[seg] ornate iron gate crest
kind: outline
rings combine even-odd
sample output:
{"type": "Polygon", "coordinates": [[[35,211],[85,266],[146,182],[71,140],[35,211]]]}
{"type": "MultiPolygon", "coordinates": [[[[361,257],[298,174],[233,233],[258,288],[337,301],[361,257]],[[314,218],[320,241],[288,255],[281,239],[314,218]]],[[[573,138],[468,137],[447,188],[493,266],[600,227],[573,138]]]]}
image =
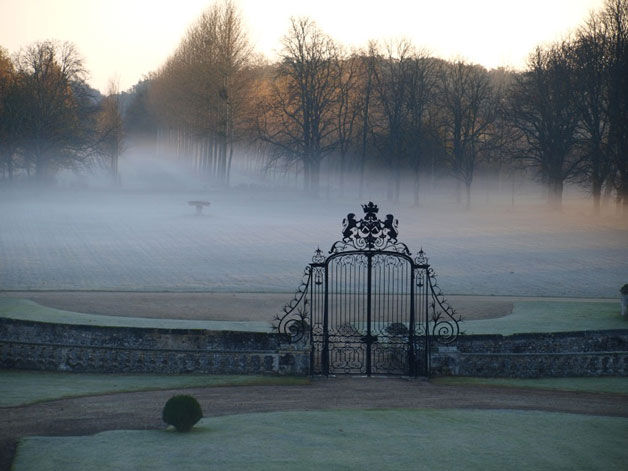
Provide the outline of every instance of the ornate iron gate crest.
{"type": "Polygon", "coordinates": [[[294,298],[276,318],[275,328],[295,341],[309,341],[311,348],[311,373],[327,375],[343,373],[367,375],[429,375],[431,350],[434,343],[447,344],[455,341],[459,332],[459,318],[447,303],[436,282],[435,275],[422,248],[414,259],[406,244],[398,241],[398,222],[391,213],[383,220],[378,218],[379,207],[370,202],[363,206],[364,216],[358,221],[354,213],[349,213],[343,221],[342,239],[333,244],[327,256],[318,248],[305,270],[302,282],[294,298]]]}

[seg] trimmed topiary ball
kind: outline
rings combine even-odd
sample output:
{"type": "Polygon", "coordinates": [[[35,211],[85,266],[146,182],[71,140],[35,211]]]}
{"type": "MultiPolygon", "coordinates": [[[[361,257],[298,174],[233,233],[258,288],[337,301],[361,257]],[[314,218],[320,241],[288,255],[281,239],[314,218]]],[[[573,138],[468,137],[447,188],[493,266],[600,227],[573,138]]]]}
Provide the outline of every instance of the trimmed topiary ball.
{"type": "Polygon", "coordinates": [[[162,418],[164,422],[175,427],[178,432],[187,432],[203,417],[201,408],[198,402],[194,397],[187,395],[177,395],[169,399],[164,406],[162,414],[162,418]]]}

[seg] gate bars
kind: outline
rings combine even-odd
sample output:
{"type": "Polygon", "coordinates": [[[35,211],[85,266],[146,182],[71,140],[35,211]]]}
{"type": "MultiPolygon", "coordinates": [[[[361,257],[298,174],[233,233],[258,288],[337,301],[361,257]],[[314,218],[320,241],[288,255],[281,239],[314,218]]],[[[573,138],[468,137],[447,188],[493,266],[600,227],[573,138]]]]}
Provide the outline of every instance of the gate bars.
{"type": "Polygon", "coordinates": [[[422,248],[414,259],[406,244],[398,242],[398,220],[390,213],[383,221],[377,218],[378,206],[370,202],[363,206],[364,218],[357,220],[354,213],[349,213],[343,221],[342,239],[333,244],[327,257],[318,247],[309,265],[305,269],[302,281],[293,299],[275,319],[275,329],[294,342],[304,341],[310,344],[312,374],[340,374],[429,376],[432,343],[449,344],[456,340],[459,333],[459,317],[447,303],[436,282],[436,277],[422,248]]]}

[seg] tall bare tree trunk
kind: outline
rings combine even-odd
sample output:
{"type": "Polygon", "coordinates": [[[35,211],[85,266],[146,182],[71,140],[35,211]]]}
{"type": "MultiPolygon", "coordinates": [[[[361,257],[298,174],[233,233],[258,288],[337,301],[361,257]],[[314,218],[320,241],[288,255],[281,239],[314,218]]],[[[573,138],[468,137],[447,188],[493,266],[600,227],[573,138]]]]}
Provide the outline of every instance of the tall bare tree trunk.
{"type": "Polygon", "coordinates": [[[414,190],[414,206],[419,208],[420,204],[420,174],[419,170],[417,165],[417,167],[415,167],[414,190]]]}
{"type": "Polygon", "coordinates": [[[563,189],[563,180],[560,178],[553,177],[555,178],[550,178],[548,186],[549,204],[551,209],[559,211],[562,209],[563,189]]]}

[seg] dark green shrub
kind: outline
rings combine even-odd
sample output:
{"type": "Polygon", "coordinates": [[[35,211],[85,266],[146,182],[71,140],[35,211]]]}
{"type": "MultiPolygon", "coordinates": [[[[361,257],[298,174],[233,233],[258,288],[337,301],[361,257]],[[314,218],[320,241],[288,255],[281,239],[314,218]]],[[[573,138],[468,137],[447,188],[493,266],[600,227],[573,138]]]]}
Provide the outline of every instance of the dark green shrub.
{"type": "Polygon", "coordinates": [[[628,283],[626,284],[624,284],[620,289],[620,293],[623,295],[628,295],[628,283]]]}
{"type": "Polygon", "coordinates": [[[392,323],[387,326],[385,330],[389,335],[396,336],[403,336],[408,335],[409,331],[408,327],[404,324],[402,323],[392,323]]]}
{"type": "Polygon", "coordinates": [[[178,432],[187,432],[203,417],[201,408],[198,402],[194,397],[187,395],[177,395],[169,399],[166,403],[163,409],[162,418],[164,422],[175,427],[178,432]]]}

